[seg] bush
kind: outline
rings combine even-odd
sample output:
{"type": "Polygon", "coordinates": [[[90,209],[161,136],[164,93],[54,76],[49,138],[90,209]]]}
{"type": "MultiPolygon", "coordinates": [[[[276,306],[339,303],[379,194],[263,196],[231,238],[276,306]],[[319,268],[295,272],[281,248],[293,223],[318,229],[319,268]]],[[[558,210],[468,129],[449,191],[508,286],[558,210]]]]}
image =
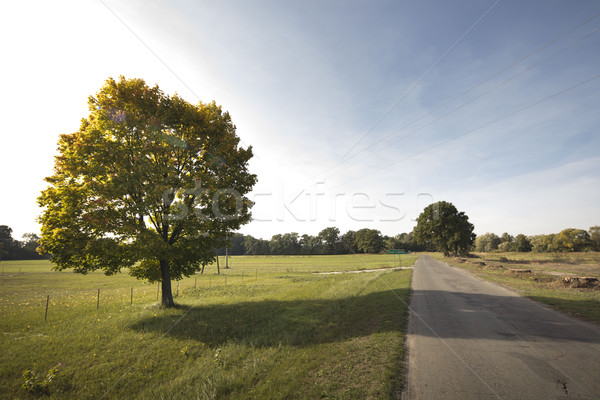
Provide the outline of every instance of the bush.
{"type": "Polygon", "coordinates": [[[49,386],[58,373],[58,366],[57,366],[50,369],[47,374],[44,378],[40,378],[34,371],[30,370],[24,371],[23,376],[25,380],[21,387],[30,392],[47,394],[49,391],[49,386]]]}

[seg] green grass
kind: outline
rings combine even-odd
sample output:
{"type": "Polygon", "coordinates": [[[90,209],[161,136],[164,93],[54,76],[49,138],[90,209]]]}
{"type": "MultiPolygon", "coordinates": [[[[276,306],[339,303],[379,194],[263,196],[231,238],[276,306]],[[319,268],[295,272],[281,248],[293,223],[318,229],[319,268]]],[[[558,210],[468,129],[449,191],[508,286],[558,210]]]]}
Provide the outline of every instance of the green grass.
{"type": "MultiPolygon", "coordinates": [[[[0,277],[0,348],[2,360],[0,367],[0,392],[7,398],[167,398],[171,399],[250,398],[392,398],[401,390],[404,334],[406,327],[411,271],[386,271],[357,274],[319,275],[312,272],[392,267],[392,257],[386,255],[271,257],[231,257],[227,277],[215,275],[212,266],[202,275],[181,281],[177,309],[162,309],[156,305],[156,286],[141,283],[125,274],[109,277],[97,272],[83,276],[67,272],[50,272],[48,262],[1,262],[4,272],[0,277]],[[49,385],[49,394],[32,394],[22,388],[24,370],[32,370],[42,378],[56,364],[60,372],[49,385]],[[50,298],[48,321],[44,321],[47,294],[50,298]],[[100,307],[96,308],[97,288],[101,288],[100,307]],[[134,303],[130,305],[131,287],[134,287],[134,303]]],[[[403,256],[404,265],[412,263],[417,256],[403,256]]]]}
{"type": "Polygon", "coordinates": [[[486,280],[498,283],[516,290],[525,296],[548,305],[558,310],[579,318],[600,324],[600,290],[588,288],[574,288],[566,286],[561,282],[562,275],[574,274],[578,276],[600,277],[600,253],[583,253],[477,253],[478,259],[468,259],[468,263],[462,263],[453,258],[445,258],[440,255],[435,257],[454,266],[462,268],[486,280]],[[532,274],[513,274],[507,273],[506,269],[531,269],[532,274]],[[486,268],[472,263],[481,262],[486,263],[486,268]],[[502,265],[505,269],[497,269],[492,267],[502,265]],[[500,261],[501,256],[509,261],[500,261]]]}

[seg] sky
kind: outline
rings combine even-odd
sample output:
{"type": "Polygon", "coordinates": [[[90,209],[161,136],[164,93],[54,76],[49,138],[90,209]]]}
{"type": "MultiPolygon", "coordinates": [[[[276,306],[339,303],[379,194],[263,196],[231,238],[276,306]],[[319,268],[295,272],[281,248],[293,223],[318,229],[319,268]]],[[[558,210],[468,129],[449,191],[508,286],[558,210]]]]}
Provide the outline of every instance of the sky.
{"type": "Polygon", "coordinates": [[[87,97],[96,93],[108,77],[140,78],[170,94],[177,93],[192,103],[214,101],[230,112],[243,147],[252,146],[255,155],[249,167],[259,180],[249,197],[254,201],[253,220],[239,232],[267,239],[278,233],[295,232],[314,235],[331,225],[343,232],[365,228],[377,229],[387,236],[411,231],[424,207],[436,201],[449,201],[468,216],[478,235],[488,232],[532,235],[554,233],[570,227],[586,230],[600,221],[600,1],[542,1],[472,0],[372,1],[303,0],[269,1],[58,0],[5,2],[0,23],[2,58],[0,69],[2,127],[0,146],[0,224],[11,226],[15,239],[28,232],[39,233],[37,197],[46,186],[44,178],[51,175],[59,134],[77,131],[81,119],[88,116],[87,97]]]}

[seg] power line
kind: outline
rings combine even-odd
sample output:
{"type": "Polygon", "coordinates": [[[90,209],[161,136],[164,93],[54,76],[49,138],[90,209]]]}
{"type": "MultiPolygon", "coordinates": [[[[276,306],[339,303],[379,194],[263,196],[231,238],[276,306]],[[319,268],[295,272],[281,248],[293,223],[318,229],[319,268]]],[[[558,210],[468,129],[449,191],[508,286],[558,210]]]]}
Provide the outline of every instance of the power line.
{"type": "MultiPolygon", "coordinates": [[[[184,87],[188,89],[191,94],[196,97],[197,101],[203,101],[200,97],[179,75],[157,54],[136,32],[114,11],[104,0],[100,0],[100,1],[114,17],[118,19],[125,28],[130,31],[133,35],[154,57],[176,78],[184,87]]],[[[240,143],[245,146],[250,147],[243,141],[240,137],[240,143]]],[[[260,159],[261,158],[255,155],[255,157],[260,159]]]]}
{"type": "Polygon", "coordinates": [[[163,66],[182,84],[201,102],[201,99],[190,86],[189,87],[170,66],[149,46],[129,25],[103,0],[99,0],[110,12],[113,16],[117,18],[126,29],[130,31],[133,35],[163,66]]]}
{"type": "MultiPolygon", "coordinates": [[[[600,16],[600,13],[588,18],[572,28],[562,33],[526,55],[520,58],[457,95],[439,105],[433,109],[428,111],[394,131],[390,134],[367,147],[352,155],[348,159],[353,158],[359,154],[372,148],[383,141],[393,136],[424,118],[432,114],[440,109],[484,84],[506,71],[519,64],[554,43],[582,27],[600,16]]],[[[342,165],[345,160],[342,160],[329,167],[308,179],[302,185],[311,182],[321,175],[326,173],[342,165]]],[[[339,171],[327,176],[322,179],[327,179],[340,172],[339,171]]],[[[563,51],[582,40],[582,39],[575,42],[563,49],[563,51]]],[[[403,136],[399,139],[405,138],[416,132],[411,133],[403,136]]],[[[357,161],[360,162],[367,158],[367,156],[357,161]]],[[[397,142],[397,140],[388,144],[388,145],[397,142]]],[[[588,34],[584,39],[590,36],[588,34]]],[[[355,162],[349,166],[355,165],[355,162]]],[[[596,33],[597,31],[592,32],[596,33]]]]}
{"type": "MultiPolygon", "coordinates": [[[[488,82],[502,73],[517,65],[523,61],[537,53],[543,49],[596,18],[600,16],[598,13],[596,16],[592,17],[573,28],[550,41],[523,57],[493,74],[454,97],[448,100],[431,110],[423,114],[417,118],[397,129],[390,134],[351,156],[351,158],[373,147],[379,143],[393,136],[402,130],[410,126],[461,97],[469,93],[475,89],[488,82]]],[[[596,30],[591,33],[573,42],[551,56],[547,58],[514,76],[513,78],[520,75],[525,72],[557,55],[598,32],[598,30],[596,30]]],[[[509,80],[502,82],[505,83],[509,80]]],[[[339,162],[336,166],[340,164],[339,162]]]]}
{"type": "MultiPolygon", "coordinates": [[[[529,71],[571,48],[582,41],[592,36],[600,31],[600,27],[594,31],[564,47],[551,55],[534,64],[499,83],[484,92],[464,103],[441,115],[411,132],[386,144],[385,147],[387,147],[414,134],[419,131],[452,114],[502,86],[529,71]]],[[[345,167],[347,168],[357,164],[372,156],[372,154],[383,149],[382,148],[372,152],[364,157],[345,167]]],[[[402,130],[406,127],[423,118],[423,115],[416,120],[393,132],[385,138],[393,136],[402,130]]],[[[328,179],[344,170],[340,170],[327,176],[322,179],[328,179]]],[[[363,151],[365,151],[377,144],[376,143],[363,151]]],[[[435,110],[439,109],[441,107],[437,107],[435,110]]],[[[444,105],[449,103],[447,101],[444,105]]]]}
{"type": "Polygon", "coordinates": [[[482,21],[501,0],[496,0],[496,2],[475,21],[452,45],[444,52],[440,58],[432,64],[394,104],[372,125],[354,145],[342,155],[342,160],[384,119],[409,95],[412,91],[451,51],[482,21]]]}
{"type": "Polygon", "coordinates": [[[600,78],[600,75],[596,75],[574,85],[545,97],[543,99],[536,101],[518,109],[470,130],[445,140],[418,152],[412,154],[406,157],[391,163],[383,167],[379,168],[355,178],[354,178],[332,188],[330,189],[334,189],[363,178],[388,168],[394,165],[430,151],[446,144],[475,132],[526,110],[567,92],[576,88],[584,85],[596,79],[600,78]]]}

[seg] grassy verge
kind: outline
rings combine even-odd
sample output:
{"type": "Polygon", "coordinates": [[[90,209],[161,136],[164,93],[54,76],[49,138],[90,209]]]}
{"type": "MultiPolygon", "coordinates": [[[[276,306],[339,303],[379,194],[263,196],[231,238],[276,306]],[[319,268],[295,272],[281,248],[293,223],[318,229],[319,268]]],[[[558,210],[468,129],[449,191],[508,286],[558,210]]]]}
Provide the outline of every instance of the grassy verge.
{"type": "Polygon", "coordinates": [[[411,271],[384,271],[359,274],[317,275],[311,272],[392,267],[391,257],[366,256],[358,267],[346,256],[304,258],[272,258],[273,266],[266,257],[231,259],[227,277],[214,275],[212,269],[202,276],[187,279],[176,299],[181,307],[167,310],[156,307],[156,286],[142,285],[124,274],[114,277],[92,274],[86,276],[48,271],[49,265],[42,262],[23,263],[6,267],[0,281],[0,353],[0,392],[7,398],[167,398],[171,399],[252,398],[391,398],[401,389],[404,334],[406,326],[411,271]],[[37,393],[22,389],[26,369],[38,376],[30,381],[37,393]],[[57,365],[58,373],[44,388],[47,372],[57,365]],[[52,290],[48,319],[44,321],[46,295],[52,290]],[[97,288],[101,288],[100,305],[97,309],[97,288]],[[134,287],[133,306],[129,286],[134,287]]]}
{"type": "Polygon", "coordinates": [[[600,323],[600,290],[596,288],[581,288],[569,287],[562,282],[563,276],[577,276],[600,277],[600,264],[595,260],[600,260],[599,253],[558,254],[511,253],[478,253],[476,259],[466,259],[445,258],[440,255],[435,256],[439,259],[451,265],[462,268],[486,280],[498,283],[507,286],[532,299],[549,305],[558,310],[579,318],[600,323]],[[510,269],[529,269],[532,273],[513,273],[510,269]]]}

